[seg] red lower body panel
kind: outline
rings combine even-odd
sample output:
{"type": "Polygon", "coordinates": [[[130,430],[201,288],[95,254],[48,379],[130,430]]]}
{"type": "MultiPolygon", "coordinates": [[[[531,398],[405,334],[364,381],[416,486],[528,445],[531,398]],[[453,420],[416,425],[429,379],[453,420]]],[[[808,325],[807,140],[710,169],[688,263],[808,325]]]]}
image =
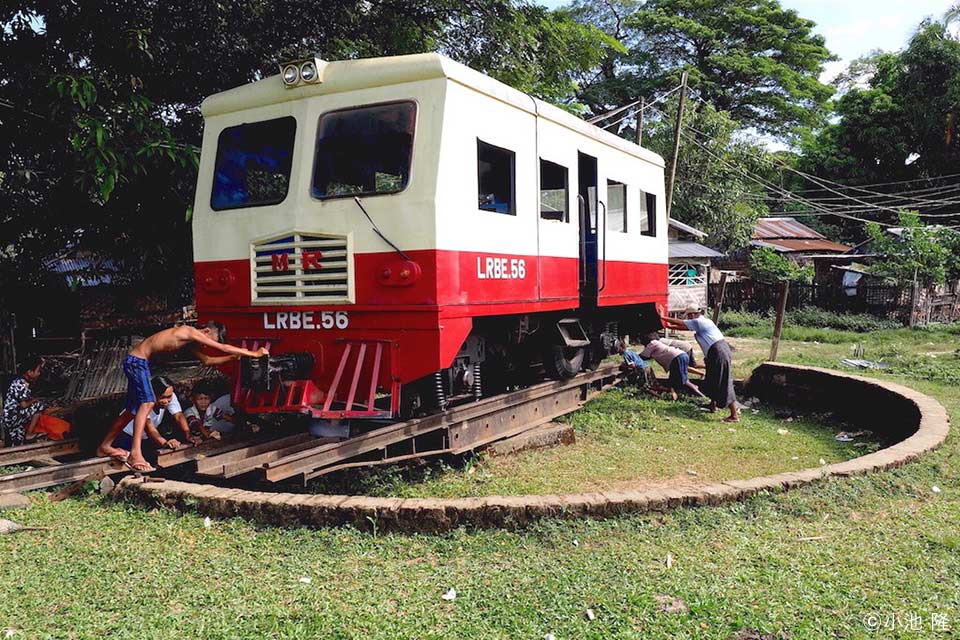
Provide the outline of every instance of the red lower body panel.
{"type": "MultiPolygon", "coordinates": [[[[390,391],[396,384],[407,383],[450,366],[473,326],[474,317],[525,314],[574,309],[579,307],[578,259],[445,251],[408,251],[418,277],[399,286],[386,272],[395,273],[399,258],[396,253],[354,254],[355,304],[322,305],[275,304],[251,305],[251,267],[248,259],[196,263],[197,305],[201,320],[215,319],[225,323],[232,343],[239,344],[242,339],[272,342],[271,353],[310,352],[314,357],[312,384],[326,396],[321,400],[342,403],[352,399],[390,391]],[[332,384],[350,343],[357,345],[384,345],[377,365],[369,364],[357,374],[341,372],[341,385],[332,384]],[[553,295],[540,297],[541,286],[553,295]]],[[[666,301],[667,264],[607,261],[605,273],[602,262],[598,270],[603,287],[598,302],[602,307],[666,301]]],[[[297,389],[313,401],[318,401],[312,389],[297,389]]]]}

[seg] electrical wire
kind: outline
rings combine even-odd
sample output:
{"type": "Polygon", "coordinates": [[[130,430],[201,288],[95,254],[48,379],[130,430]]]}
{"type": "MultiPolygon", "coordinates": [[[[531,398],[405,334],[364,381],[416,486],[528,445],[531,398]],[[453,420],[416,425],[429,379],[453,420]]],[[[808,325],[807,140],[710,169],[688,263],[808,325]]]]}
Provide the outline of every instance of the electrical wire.
{"type": "MultiPolygon", "coordinates": [[[[604,113],[587,120],[587,123],[594,124],[606,118],[610,117],[639,104],[644,101],[644,98],[640,98],[626,105],[604,113]]],[[[645,105],[643,110],[665,100],[671,95],[680,89],[682,85],[678,86],[661,95],[645,105]]],[[[617,122],[621,122],[629,116],[626,116],[617,122]]],[[[612,125],[608,124],[604,128],[612,125]]],[[[631,116],[635,112],[631,112],[631,116]]]]}
{"type": "MultiPolygon", "coordinates": [[[[808,181],[818,185],[824,190],[834,194],[838,197],[856,202],[874,209],[883,209],[891,212],[898,213],[906,207],[902,206],[895,208],[880,204],[866,202],[860,198],[841,193],[830,185],[870,194],[876,196],[886,197],[890,195],[884,193],[841,184],[831,180],[819,178],[794,168],[778,158],[773,156],[772,160],[783,168],[804,178],[808,181]]],[[[945,205],[954,204],[953,200],[949,202],[942,201],[919,199],[915,202],[945,205]]],[[[709,135],[689,125],[685,125],[686,129],[693,131],[709,139],[709,135]]],[[[929,217],[949,217],[957,214],[922,214],[929,217]]]]}
{"type": "MultiPolygon", "coordinates": [[[[744,175],[747,179],[812,209],[819,215],[830,215],[863,223],[868,223],[872,222],[887,227],[896,227],[897,225],[879,221],[859,218],[846,211],[837,210],[836,206],[829,208],[796,195],[761,178],[729,163],[695,138],[687,134],[685,130],[690,130],[709,139],[709,135],[690,126],[686,126],[681,131],[685,138],[697,145],[721,163],[744,175]]],[[[851,199],[867,207],[861,212],[875,212],[878,208],[900,213],[903,208],[893,209],[886,207],[878,207],[873,203],[867,202],[841,194],[836,194],[843,198],[851,199]]],[[[933,214],[919,214],[923,217],[959,217],[960,213],[951,213],[933,214]]],[[[790,171],[794,169],[774,157],[773,161],[790,171]]],[[[820,185],[816,178],[803,174],[807,180],[820,185]]],[[[940,205],[949,204],[953,201],[931,201],[940,205]]],[[[943,228],[960,228],[959,224],[943,228]]],[[[827,191],[836,192],[826,186],[827,191]]],[[[656,109],[663,116],[667,115],[656,109]]]]}

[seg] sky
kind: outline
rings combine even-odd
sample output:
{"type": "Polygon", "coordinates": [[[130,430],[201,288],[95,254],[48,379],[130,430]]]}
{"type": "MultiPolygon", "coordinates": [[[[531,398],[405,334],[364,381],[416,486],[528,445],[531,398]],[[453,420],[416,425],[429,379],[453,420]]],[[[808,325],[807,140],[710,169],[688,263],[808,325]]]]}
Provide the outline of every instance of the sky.
{"type": "MultiPolygon", "coordinates": [[[[825,37],[827,47],[841,59],[835,62],[827,63],[823,79],[828,80],[844,69],[850,61],[875,49],[894,51],[903,47],[923,17],[933,16],[939,19],[956,0],[779,0],[784,7],[796,10],[800,16],[813,20],[817,24],[816,31],[825,37]]],[[[537,0],[542,4],[552,8],[568,4],[567,0],[537,0]]]]}

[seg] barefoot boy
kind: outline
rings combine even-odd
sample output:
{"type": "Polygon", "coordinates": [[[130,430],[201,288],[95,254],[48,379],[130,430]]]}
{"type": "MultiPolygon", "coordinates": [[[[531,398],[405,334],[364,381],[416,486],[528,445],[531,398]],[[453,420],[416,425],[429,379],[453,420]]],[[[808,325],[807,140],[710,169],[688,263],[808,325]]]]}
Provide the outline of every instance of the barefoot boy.
{"type": "Polygon", "coordinates": [[[241,356],[258,357],[269,353],[264,347],[255,352],[225,344],[225,327],[219,322],[209,322],[199,328],[184,325],[163,330],[145,339],[133,348],[124,361],[123,369],[128,381],[128,387],[125,410],[113,423],[97,451],[97,455],[113,457],[127,462],[132,469],[143,472],[150,472],[156,470],[144,460],[141,448],[141,440],[149,413],[156,401],[150,380],[149,358],[156,354],[171,353],[186,349],[192,353],[205,365],[222,364],[241,356]],[[113,441],[130,418],[132,414],[134,422],[130,453],[113,446],[113,441]],[[227,355],[209,356],[202,351],[203,347],[209,347],[227,355]]]}

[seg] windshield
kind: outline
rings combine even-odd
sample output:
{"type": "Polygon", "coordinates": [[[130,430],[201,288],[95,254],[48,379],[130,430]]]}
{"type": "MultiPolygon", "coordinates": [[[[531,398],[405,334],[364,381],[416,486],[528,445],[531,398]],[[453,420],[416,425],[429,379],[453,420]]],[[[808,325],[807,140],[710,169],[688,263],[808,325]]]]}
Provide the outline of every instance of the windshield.
{"type": "Polygon", "coordinates": [[[315,197],[326,198],[354,195],[369,195],[400,192],[406,187],[409,180],[416,112],[416,106],[412,101],[374,105],[330,112],[320,116],[317,138],[317,145],[312,192],[315,197]]]}
{"type": "Polygon", "coordinates": [[[284,200],[288,191],[296,127],[296,121],[292,116],[226,128],[221,133],[218,140],[211,205],[214,210],[219,210],[275,204],[284,200]]]}

